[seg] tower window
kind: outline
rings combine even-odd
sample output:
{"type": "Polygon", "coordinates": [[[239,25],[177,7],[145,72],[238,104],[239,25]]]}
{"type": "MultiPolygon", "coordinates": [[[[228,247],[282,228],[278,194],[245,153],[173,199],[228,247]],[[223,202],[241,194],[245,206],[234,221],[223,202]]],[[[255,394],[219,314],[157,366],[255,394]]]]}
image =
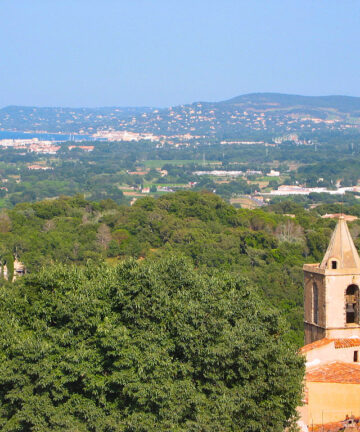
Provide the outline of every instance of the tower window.
{"type": "Polygon", "coordinates": [[[313,293],[312,303],[313,317],[313,321],[316,325],[318,322],[318,288],[315,282],[313,285],[313,290],[312,295],[313,293]]]}
{"type": "Polygon", "coordinates": [[[346,323],[359,323],[359,290],[358,286],[353,284],[348,287],[346,291],[346,323]]]}
{"type": "Polygon", "coordinates": [[[354,351],[353,361],[356,362],[358,362],[358,351],[354,351]]]}
{"type": "Polygon", "coordinates": [[[333,261],[331,262],[332,268],[333,269],[337,269],[337,261],[333,261]]]}

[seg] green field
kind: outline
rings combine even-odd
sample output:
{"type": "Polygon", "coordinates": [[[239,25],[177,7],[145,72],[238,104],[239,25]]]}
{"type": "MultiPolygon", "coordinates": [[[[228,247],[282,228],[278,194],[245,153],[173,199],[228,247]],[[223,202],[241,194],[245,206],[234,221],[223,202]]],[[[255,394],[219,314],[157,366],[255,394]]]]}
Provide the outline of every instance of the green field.
{"type": "Polygon", "coordinates": [[[277,176],[279,177],[273,176],[266,176],[258,177],[257,176],[256,181],[266,181],[268,182],[272,180],[276,180],[279,183],[283,183],[285,179],[289,177],[290,176],[286,176],[282,175],[283,176],[277,176]]]}

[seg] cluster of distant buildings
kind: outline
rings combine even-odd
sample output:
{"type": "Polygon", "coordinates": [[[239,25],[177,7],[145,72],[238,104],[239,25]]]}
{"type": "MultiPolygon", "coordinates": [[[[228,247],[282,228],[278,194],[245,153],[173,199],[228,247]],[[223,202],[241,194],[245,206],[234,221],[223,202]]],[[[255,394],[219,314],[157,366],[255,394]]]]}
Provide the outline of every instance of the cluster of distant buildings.
{"type": "Polygon", "coordinates": [[[44,165],[36,164],[32,164],[27,166],[28,169],[34,171],[42,171],[53,170],[53,167],[46,166],[44,165]]]}
{"type": "Polygon", "coordinates": [[[89,145],[85,146],[81,145],[70,145],[69,147],[68,145],[68,150],[78,149],[81,150],[88,152],[90,152],[94,150],[94,146],[89,145]]]}
{"type": "Polygon", "coordinates": [[[204,131],[208,134],[214,134],[220,129],[232,127],[240,128],[251,131],[269,131],[279,127],[285,133],[292,134],[295,128],[300,131],[314,131],[326,129],[331,130],[345,130],[349,128],[358,128],[358,125],[351,123],[347,120],[340,117],[336,118],[324,118],[320,115],[316,116],[301,112],[284,112],[276,105],[261,112],[256,109],[245,110],[240,106],[221,106],[198,103],[190,105],[182,105],[162,110],[156,110],[126,119],[119,119],[119,128],[150,133],[165,133],[169,135],[180,133],[194,133],[198,134],[204,131]]]}
{"type": "Polygon", "coordinates": [[[301,186],[293,185],[280,185],[277,190],[271,190],[270,195],[280,196],[293,195],[308,195],[311,193],[324,193],[342,195],[348,192],[360,192],[360,187],[356,186],[346,187],[341,187],[334,190],[330,190],[324,187],[315,187],[309,188],[301,186]]]}
{"type": "Polygon", "coordinates": [[[114,142],[118,141],[123,142],[131,142],[133,141],[138,142],[142,140],[146,140],[159,143],[159,146],[166,144],[174,145],[175,147],[184,146],[189,146],[188,141],[195,139],[205,138],[201,136],[196,136],[188,133],[182,134],[177,134],[168,136],[162,135],[156,135],[153,133],[148,132],[142,133],[133,132],[126,130],[121,131],[109,130],[105,131],[99,131],[92,135],[94,139],[110,141],[114,142]]]}
{"type": "Polygon", "coordinates": [[[138,141],[142,140],[159,141],[160,139],[159,137],[151,133],[138,133],[126,131],[99,131],[92,136],[96,139],[105,139],[109,141],[138,141]]]}
{"type": "Polygon", "coordinates": [[[42,140],[37,139],[39,138],[30,138],[26,139],[4,139],[0,140],[0,146],[4,148],[22,149],[27,151],[32,152],[43,154],[56,154],[61,147],[57,145],[52,141],[42,140]]]}
{"type": "Polygon", "coordinates": [[[238,171],[234,170],[232,171],[218,170],[212,170],[210,171],[194,171],[193,174],[194,175],[200,176],[205,175],[210,175],[218,177],[226,177],[224,176],[232,177],[236,177],[245,175],[246,174],[242,171],[238,171]]]}
{"type": "MultiPolygon", "coordinates": [[[[157,191],[160,192],[173,192],[175,191],[171,188],[167,186],[157,186],[157,191]]],[[[151,188],[149,187],[144,187],[141,189],[141,193],[144,194],[149,194],[151,192],[151,188]]]]}
{"type": "Polygon", "coordinates": [[[314,143],[310,140],[302,139],[299,138],[298,134],[294,133],[290,133],[282,136],[276,137],[273,140],[275,144],[280,144],[284,142],[292,142],[297,145],[310,145],[314,143]]]}
{"type": "Polygon", "coordinates": [[[263,141],[244,141],[234,140],[230,141],[226,140],[224,140],[220,142],[222,145],[227,144],[247,145],[255,145],[268,144],[263,141]]]}
{"type": "MultiPolygon", "coordinates": [[[[248,170],[244,171],[238,170],[212,170],[210,171],[195,171],[194,170],[193,175],[203,176],[201,175],[209,175],[219,177],[235,177],[244,176],[259,175],[263,175],[263,172],[258,170],[248,170]]],[[[275,170],[271,170],[270,172],[265,175],[272,177],[276,177],[280,176],[280,172],[275,170]]]]}
{"type": "MultiPolygon", "coordinates": [[[[0,147],[5,148],[10,148],[18,150],[23,150],[40,154],[56,154],[60,149],[62,147],[53,141],[47,140],[41,140],[38,138],[29,138],[23,139],[0,139],[0,147]]],[[[90,145],[70,145],[67,150],[79,149],[88,152],[94,151],[94,146],[90,145]]]]}

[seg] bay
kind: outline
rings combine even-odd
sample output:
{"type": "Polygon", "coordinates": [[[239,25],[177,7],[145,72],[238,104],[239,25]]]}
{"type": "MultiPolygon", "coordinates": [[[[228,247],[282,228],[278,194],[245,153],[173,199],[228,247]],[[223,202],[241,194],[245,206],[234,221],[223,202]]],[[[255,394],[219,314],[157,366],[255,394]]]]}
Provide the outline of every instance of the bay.
{"type": "Polygon", "coordinates": [[[62,141],[91,141],[95,139],[91,136],[87,135],[61,134],[41,133],[26,132],[14,131],[0,131],[0,139],[27,139],[38,138],[39,140],[62,141]]]}

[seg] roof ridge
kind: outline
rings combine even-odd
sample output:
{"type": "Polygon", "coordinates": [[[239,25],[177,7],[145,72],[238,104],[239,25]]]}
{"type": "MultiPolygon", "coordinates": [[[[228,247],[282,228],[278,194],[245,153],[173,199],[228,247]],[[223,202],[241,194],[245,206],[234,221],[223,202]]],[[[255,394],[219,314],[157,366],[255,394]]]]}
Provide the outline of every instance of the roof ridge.
{"type": "Polygon", "coordinates": [[[312,350],[314,348],[321,347],[326,345],[334,341],[334,339],[325,337],[325,338],[320,339],[307,344],[300,348],[300,353],[305,353],[312,350]]]}
{"type": "Polygon", "coordinates": [[[345,220],[343,216],[340,216],[332,235],[326,252],[322,261],[319,267],[324,269],[329,268],[330,260],[334,260],[337,264],[335,268],[341,269],[348,268],[356,268],[360,269],[360,258],[345,220]]]}
{"type": "Polygon", "coordinates": [[[339,338],[323,338],[307,344],[300,348],[299,352],[302,354],[309,352],[313,349],[320,348],[333,342],[336,349],[349,347],[354,346],[360,346],[360,337],[356,335],[350,335],[352,336],[347,336],[339,338]]]}

